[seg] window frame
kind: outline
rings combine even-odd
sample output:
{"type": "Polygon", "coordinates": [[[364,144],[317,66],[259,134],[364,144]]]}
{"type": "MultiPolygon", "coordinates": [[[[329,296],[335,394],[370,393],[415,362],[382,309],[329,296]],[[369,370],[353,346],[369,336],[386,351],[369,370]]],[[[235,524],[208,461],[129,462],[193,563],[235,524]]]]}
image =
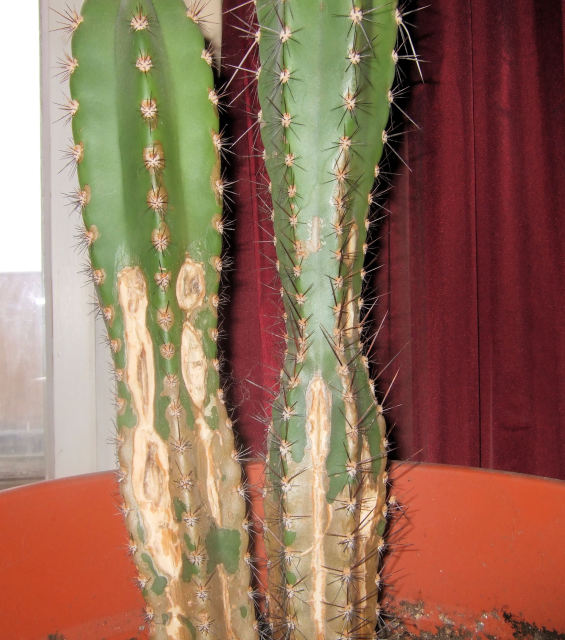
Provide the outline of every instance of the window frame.
{"type": "Polygon", "coordinates": [[[68,98],[68,86],[57,77],[57,61],[70,51],[70,39],[60,28],[58,12],[64,12],[69,6],[67,0],[40,0],[41,48],[42,140],[42,175],[43,267],[45,291],[46,351],[46,433],[45,437],[46,477],[50,479],[115,468],[114,448],[111,442],[114,426],[113,381],[108,350],[103,337],[105,332],[102,321],[94,313],[95,291],[83,272],[87,258],[76,249],[76,230],[81,216],[69,209],[64,195],[77,187],[76,177],[61,169],[63,165],[61,154],[72,138],[70,123],[66,122],[57,106],[68,98]]]}

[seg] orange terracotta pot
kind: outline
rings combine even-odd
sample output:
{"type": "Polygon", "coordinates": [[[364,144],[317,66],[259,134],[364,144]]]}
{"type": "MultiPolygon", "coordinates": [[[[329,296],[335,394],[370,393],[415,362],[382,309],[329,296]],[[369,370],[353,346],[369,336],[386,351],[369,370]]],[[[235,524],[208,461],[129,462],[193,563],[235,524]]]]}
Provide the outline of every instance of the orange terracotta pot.
{"type": "MultiPolygon", "coordinates": [[[[520,475],[427,464],[394,465],[394,492],[402,505],[390,536],[390,552],[385,561],[386,603],[398,618],[384,620],[398,637],[433,633],[440,637],[499,638],[558,638],[565,633],[565,482],[520,475]]],[[[117,507],[117,490],[111,473],[102,473],[43,483],[0,492],[0,603],[2,640],[45,640],[58,637],[67,640],[141,640],[147,637],[143,617],[143,600],[134,583],[135,570],[126,552],[127,539],[117,507]]],[[[260,481],[261,468],[251,465],[252,481],[260,481]]]]}

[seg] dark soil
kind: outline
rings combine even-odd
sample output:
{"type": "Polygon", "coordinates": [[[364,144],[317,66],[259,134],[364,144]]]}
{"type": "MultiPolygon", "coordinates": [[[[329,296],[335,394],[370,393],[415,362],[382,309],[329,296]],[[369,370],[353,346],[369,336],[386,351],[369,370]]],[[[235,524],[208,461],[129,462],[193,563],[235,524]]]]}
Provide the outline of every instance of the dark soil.
{"type": "MultiPolygon", "coordinates": [[[[393,619],[387,622],[387,630],[383,635],[383,640],[471,640],[478,637],[476,633],[462,627],[458,627],[453,624],[446,624],[442,626],[437,626],[435,632],[429,632],[425,631],[414,633],[407,630],[405,625],[401,620],[393,619]]],[[[508,625],[508,635],[496,636],[484,633],[483,637],[489,640],[509,640],[513,637],[517,640],[565,640],[565,634],[534,625],[518,618],[507,612],[503,612],[502,617],[508,625]]],[[[417,610],[417,606],[413,604],[415,621],[422,612],[417,610]]]]}

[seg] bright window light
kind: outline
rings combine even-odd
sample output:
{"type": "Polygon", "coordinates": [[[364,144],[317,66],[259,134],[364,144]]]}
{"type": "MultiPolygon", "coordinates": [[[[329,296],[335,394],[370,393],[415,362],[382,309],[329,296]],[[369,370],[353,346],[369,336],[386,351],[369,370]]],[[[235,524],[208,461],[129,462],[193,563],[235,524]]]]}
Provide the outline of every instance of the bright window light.
{"type": "Polygon", "coordinates": [[[3,125],[2,150],[3,195],[0,206],[2,229],[0,236],[0,272],[40,272],[42,267],[41,234],[40,156],[40,103],[39,12],[37,3],[28,1],[3,3],[3,23],[8,26],[0,40],[1,59],[11,62],[3,66],[3,99],[0,103],[0,121],[3,125]]]}

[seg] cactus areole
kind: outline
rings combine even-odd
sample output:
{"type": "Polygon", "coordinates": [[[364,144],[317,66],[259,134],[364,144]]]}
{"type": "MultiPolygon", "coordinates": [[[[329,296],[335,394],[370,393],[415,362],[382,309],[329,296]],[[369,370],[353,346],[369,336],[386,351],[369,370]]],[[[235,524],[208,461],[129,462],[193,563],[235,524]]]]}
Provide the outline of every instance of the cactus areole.
{"type": "Polygon", "coordinates": [[[81,233],[90,256],[90,269],[108,331],[117,379],[117,438],[123,513],[130,533],[130,551],[136,563],[147,604],[146,615],[154,639],[189,640],[214,632],[214,637],[245,639],[254,638],[252,604],[247,596],[249,571],[245,561],[249,538],[242,525],[246,518],[240,467],[234,457],[234,440],[219,384],[217,352],[218,289],[221,270],[223,180],[220,169],[221,135],[219,129],[210,56],[199,30],[181,0],[85,0],[80,15],[72,15],[72,56],[68,56],[71,93],[73,142],[68,154],[76,165],[80,185],[74,197],[85,223],[81,233]]]}
{"type": "Polygon", "coordinates": [[[376,398],[362,344],[360,314],[369,205],[386,134],[396,62],[395,47],[399,15],[394,2],[337,0],[330,2],[256,0],[260,32],[260,64],[259,91],[261,127],[267,170],[270,178],[277,254],[285,309],[286,349],[278,397],[274,404],[268,449],[266,541],[271,563],[269,578],[269,621],[274,639],[335,640],[345,638],[376,638],[378,622],[379,562],[384,548],[383,535],[386,524],[386,436],[382,408],[376,398]]]}

